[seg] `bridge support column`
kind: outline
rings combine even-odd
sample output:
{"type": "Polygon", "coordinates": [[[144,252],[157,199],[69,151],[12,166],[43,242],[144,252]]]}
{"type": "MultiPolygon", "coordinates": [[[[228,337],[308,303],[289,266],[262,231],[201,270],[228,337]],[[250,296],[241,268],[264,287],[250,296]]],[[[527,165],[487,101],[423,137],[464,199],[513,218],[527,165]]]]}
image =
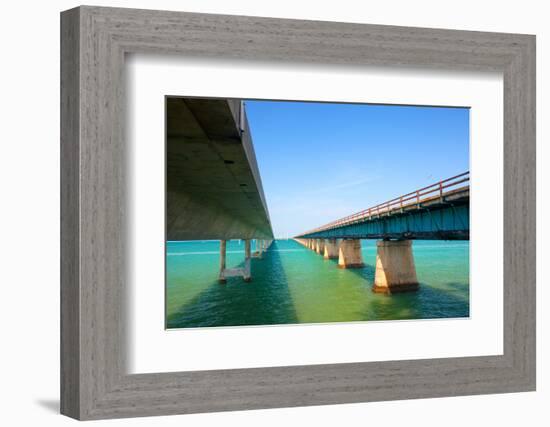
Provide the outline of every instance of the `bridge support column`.
{"type": "Polygon", "coordinates": [[[243,277],[244,281],[249,282],[251,281],[251,242],[248,238],[246,241],[245,239],[245,262],[243,272],[243,277]]]}
{"type": "Polygon", "coordinates": [[[338,242],[337,239],[328,239],[325,241],[324,254],[324,259],[337,259],[339,256],[338,242]]]}
{"type": "Polygon", "coordinates": [[[399,240],[397,241],[377,241],[377,253],[375,279],[372,291],[378,293],[386,293],[388,294],[402,292],[415,291],[419,288],[412,250],[412,240],[399,240]]]}
{"type": "Polygon", "coordinates": [[[218,278],[219,283],[224,284],[226,283],[228,277],[242,277],[245,282],[251,281],[251,240],[245,240],[245,255],[244,266],[241,268],[236,268],[230,269],[226,268],[226,248],[227,244],[226,240],[220,240],[220,270],[218,278]]]}
{"type": "Polygon", "coordinates": [[[317,239],[316,242],[315,250],[317,254],[323,255],[324,253],[325,244],[325,240],[323,239],[317,239]]]}
{"type": "Polygon", "coordinates": [[[265,246],[265,241],[260,239],[257,239],[256,242],[256,251],[251,255],[256,258],[262,259],[263,254],[265,246]]]}
{"type": "Polygon", "coordinates": [[[339,268],[360,268],[364,266],[361,250],[361,243],[360,239],[343,239],[340,244],[339,248],[338,265],[339,268]]]}
{"type": "Polygon", "coordinates": [[[219,275],[218,279],[219,283],[224,284],[226,283],[225,271],[226,269],[226,240],[220,240],[220,268],[219,275]]]}

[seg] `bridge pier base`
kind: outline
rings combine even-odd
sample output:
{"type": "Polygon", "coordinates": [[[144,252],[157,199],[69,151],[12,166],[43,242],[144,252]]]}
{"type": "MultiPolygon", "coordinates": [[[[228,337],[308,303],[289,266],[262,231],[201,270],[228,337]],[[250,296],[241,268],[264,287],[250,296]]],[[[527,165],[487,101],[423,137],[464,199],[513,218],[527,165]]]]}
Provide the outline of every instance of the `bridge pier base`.
{"type": "Polygon", "coordinates": [[[337,239],[328,239],[325,241],[324,254],[324,259],[337,259],[339,256],[338,242],[337,239]]]}
{"type": "Polygon", "coordinates": [[[325,241],[324,239],[316,239],[315,251],[317,254],[324,255],[325,241]]]}
{"type": "Polygon", "coordinates": [[[412,240],[385,241],[377,241],[377,253],[375,279],[372,290],[376,293],[384,293],[389,294],[393,293],[414,291],[418,290],[419,284],[417,278],[412,249],[412,240]]]}
{"type": "Polygon", "coordinates": [[[361,250],[361,243],[360,239],[343,239],[340,244],[339,248],[338,265],[339,268],[360,268],[364,266],[361,250]]]}
{"type": "Polygon", "coordinates": [[[226,268],[226,248],[227,244],[226,240],[220,240],[220,270],[218,278],[219,283],[224,284],[226,283],[228,277],[242,277],[245,282],[251,282],[251,244],[250,240],[245,240],[245,254],[244,267],[240,268],[236,268],[230,269],[226,268]]]}

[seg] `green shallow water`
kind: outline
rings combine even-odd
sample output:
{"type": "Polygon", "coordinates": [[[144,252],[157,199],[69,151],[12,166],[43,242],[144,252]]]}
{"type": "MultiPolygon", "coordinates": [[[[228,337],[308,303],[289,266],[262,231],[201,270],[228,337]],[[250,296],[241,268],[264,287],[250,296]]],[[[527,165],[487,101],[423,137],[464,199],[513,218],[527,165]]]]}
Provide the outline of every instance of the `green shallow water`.
{"type": "MultiPolygon", "coordinates": [[[[167,242],[167,276],[166,309],[168,328],[341,322],[357,321],[469,317],[469,241],[414,241],[413,250],[420,287],[418,292],[388,296],[372,293],[376,255],[376,241],[362,240],[362,250],[365,267],[360,269],[338,269],[336,260],[327,260],[292,240],[275,240],[262,259],[251,259],[252,281],[246,284],[241,278],[229,278],[224,286],[217,282],[219,263],[219,241],[167,242]]],[[[242,265],[244,255],[244,242],[230,241],[227,246],[227,268],[242,265]]]]}

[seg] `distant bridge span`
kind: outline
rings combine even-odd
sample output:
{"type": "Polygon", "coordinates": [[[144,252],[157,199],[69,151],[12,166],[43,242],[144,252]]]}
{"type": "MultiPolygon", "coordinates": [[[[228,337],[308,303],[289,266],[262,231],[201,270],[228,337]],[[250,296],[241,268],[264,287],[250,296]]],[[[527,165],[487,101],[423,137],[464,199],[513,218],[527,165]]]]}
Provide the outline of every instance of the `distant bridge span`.
{"type": "Polygon", "coordinates": [[[375,276],[372,291],[389,294],[399,292],[416,291],[419,286],[413,257],[412,242],[417,239],[456,240],[469,240],[469,171],[441,181],[316,228],[295,237],[296,241],[328,259],[338,259],[338,268],[359,268],[364,267],[360,239],[378,239],[375,276]]]}
{"type": "Polygon", "coordinates": [[[469,240],[469,171],[425,187],[324,225],[297,236],[298,239],[332,239],[339,238],[372,239],[419,239],[442,240],[469,240]]]}

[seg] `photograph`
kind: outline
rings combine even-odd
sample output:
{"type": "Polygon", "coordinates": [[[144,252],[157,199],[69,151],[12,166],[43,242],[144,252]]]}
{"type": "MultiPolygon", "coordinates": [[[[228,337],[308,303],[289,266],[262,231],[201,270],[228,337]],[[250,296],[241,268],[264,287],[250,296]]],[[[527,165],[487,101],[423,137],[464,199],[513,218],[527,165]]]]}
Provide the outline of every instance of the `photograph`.
{"type": "Polygon", "coordinates": [[[470,317],[470,219],[470,108],[454,107],[195,97],[167,95],[165,99],[165,325],[167,329],[279,325],[454,318],[470,317]]]}

